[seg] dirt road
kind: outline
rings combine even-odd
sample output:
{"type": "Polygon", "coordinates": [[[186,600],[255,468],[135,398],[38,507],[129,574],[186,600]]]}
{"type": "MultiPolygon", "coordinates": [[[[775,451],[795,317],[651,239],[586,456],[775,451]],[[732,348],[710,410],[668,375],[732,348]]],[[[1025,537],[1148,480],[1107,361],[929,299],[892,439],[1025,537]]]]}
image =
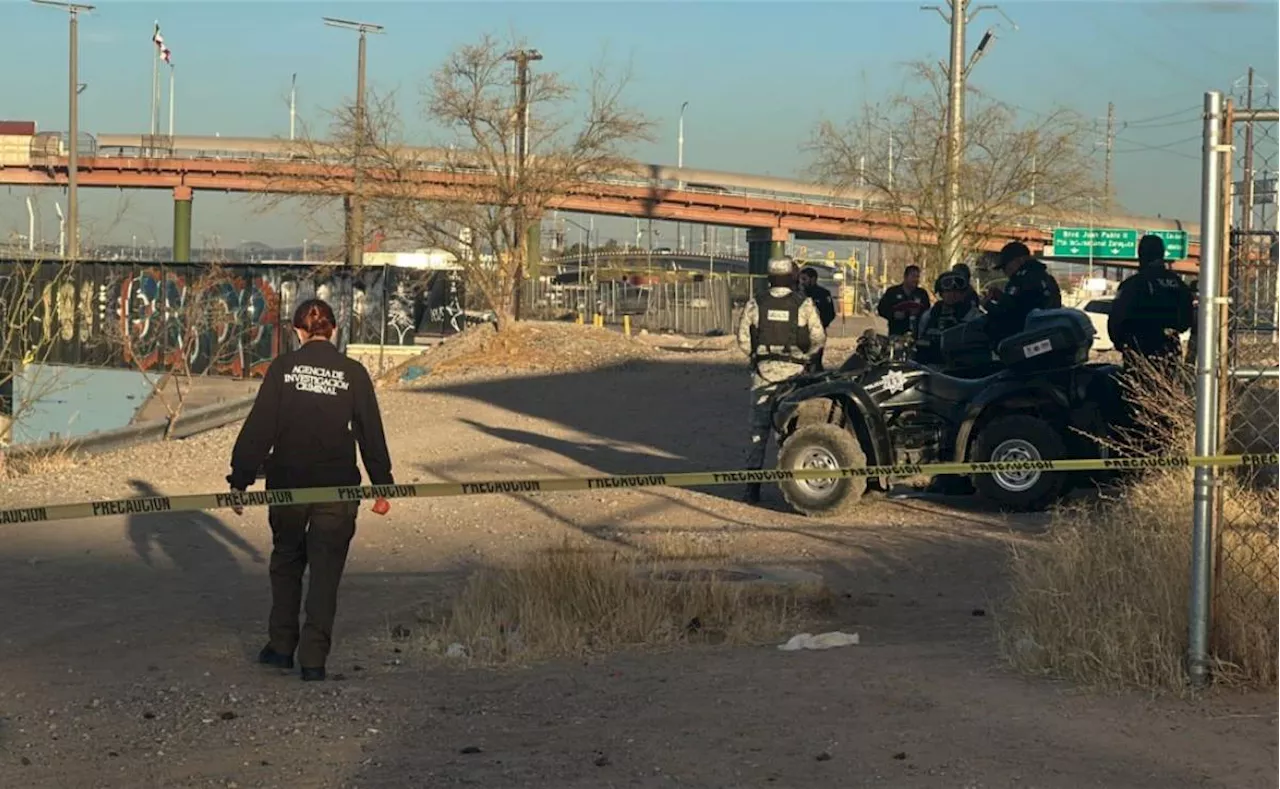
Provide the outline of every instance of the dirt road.
{"type": "MultiPolygon", "coordinates": [[[[132,517],[2,529],[0,538],[0,787],[766,787],[1272,787],[1277,782],[1275,698],[1237,697],[1188,702],[1088,696],[1051,682],[1018,678],[1001,667],[991,641],[1008,546],[1036,538],[1040,522],[985,515],[964,502],[876,499],[841,523],[809,521],[783,512],[775,493],[763,510],[737,504],[729,488],[701,491],[659,490],[398,502],[386,519],[364,512],[343,593],[330,683],[306,684],[251,664],[263,640],[269,543],[264,511],[132,517]],[[771,646],[625,655],[500,671],[444,667],[424,654],[417,612],[442,603],[471,567],[559,541],[567,535],[635,545],[680,538],[716,552],[821,572],[840,599],[830,628],[860,633],[861,645],[819,653],[784,653],[771,646]]],[[[725,354],[672,353],[598,371],[501,379],[450,379],[381,395],[399,480],[421,480],[736,467],[747,420],[743,370],[725,354]]],[[[233,428],[170,445],[135,448],[68,471],[2,483],[5,505],[221,489],[233,428]]]]}

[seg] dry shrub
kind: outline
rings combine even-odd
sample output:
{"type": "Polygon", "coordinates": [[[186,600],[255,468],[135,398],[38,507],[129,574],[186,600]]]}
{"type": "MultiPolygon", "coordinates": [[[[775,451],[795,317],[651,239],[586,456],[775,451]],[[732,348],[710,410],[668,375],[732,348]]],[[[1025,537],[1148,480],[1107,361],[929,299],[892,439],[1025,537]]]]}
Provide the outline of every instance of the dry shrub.
{"type": "MultiPolygon", "coordinates": [[[[1066,506],[1056,512],[1045,544],[1016,550],[1012,563],[1011,594],[999,622],[1002,650],[1019,670],[1069,679],[1087,686],[1109,689],[1136,687],[1152,691],[1185,692],[1193,473],[1190,469],[1153,471],[1132,477],[1098,500],[1066,506]]],[[[1223,523],[1232,525],[1219,534],[1212,655],[1217,683],[1249,687],[1272,687],[1276,684],[1277,616],[1276,492],[1256,487],[1238,475],[1223,474],[1223,523]]],[[[1187,369],[1163,369],[1137,363],[1123,382],[1135,407],[1135,429],[1121,434],[1114,447],[1123,455],[1144,454],[1154,446],[1164,454],[1190,454],[1194,429],[1194,405],[1187,369]]]]}
{"type": "Polygon", "coordinates": [[[0,450],[0,478],[12,478],[58,474],[74,469],[78,462],[78,455],[69,443],[61,443],[44,449],[19,451],[6,454],[0,450]]]}
{"type": "Polygon", "coordinates": [[[826,587],[748,583],[725,579],[723,567],[699,563],[699,571],[678,579],[673,571],[688,568],[672,560],[572,546],[568,541],[560,547],[537,552],[508,567],[486,568],[474,573],[430,635],[433,652],[461,643],[471,660],[485,664],[511,663],[565,656],[582,656],[626,649],[667,648],[691,644],[758,643],[775,638],[825,611],[830,602],[826,587]]]}

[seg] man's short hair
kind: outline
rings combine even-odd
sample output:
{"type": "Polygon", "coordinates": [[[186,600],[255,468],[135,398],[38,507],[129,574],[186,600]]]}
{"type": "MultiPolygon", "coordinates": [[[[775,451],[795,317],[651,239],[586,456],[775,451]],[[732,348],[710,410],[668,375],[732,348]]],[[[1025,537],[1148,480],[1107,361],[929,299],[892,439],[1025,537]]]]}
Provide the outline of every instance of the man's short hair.
{"type": "Polygon", "coordinates": [[[914,272],[918,274],[921,270],[920,266],[915,264],[910,264],[904,268],[903,276],[905,277],[914,272]]]}
{"type": "Polygon", "coordinates": [[[1152,234],[1146,234],[1140,239],[1137,250],[1138,258],[1141,263],[1163,263],[1165,259],[1165,245],[1162,237],[1152,234]]]}
{"type": "Polygon", "coordinates": [[[819,276],[817,271],[814,267],[810,266],[802,269],[800,274],[806,276],[810,276],[817,280],[819,276]]]}

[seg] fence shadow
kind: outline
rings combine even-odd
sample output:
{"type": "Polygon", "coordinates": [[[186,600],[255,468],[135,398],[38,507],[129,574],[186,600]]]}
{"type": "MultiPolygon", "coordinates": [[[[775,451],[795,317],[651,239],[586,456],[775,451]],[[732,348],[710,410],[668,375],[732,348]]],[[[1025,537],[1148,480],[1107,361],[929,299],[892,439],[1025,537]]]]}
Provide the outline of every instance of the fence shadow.
{"type": "MultiPolygon", "coordinates": [[[[634,361],[585,372],[450,383],[429,391],[466,398],[526,416],[559,424],[569,431],[598,441],[468,423],[496,438],[549,450],[602,473],[619,474],[735,469],[742,465],[749,445],[748,420],[750,376],[745,364],[697,360],[634,361]]],[[[707,491],[723,495],[726,489],[719,487],[707,491]]]]}

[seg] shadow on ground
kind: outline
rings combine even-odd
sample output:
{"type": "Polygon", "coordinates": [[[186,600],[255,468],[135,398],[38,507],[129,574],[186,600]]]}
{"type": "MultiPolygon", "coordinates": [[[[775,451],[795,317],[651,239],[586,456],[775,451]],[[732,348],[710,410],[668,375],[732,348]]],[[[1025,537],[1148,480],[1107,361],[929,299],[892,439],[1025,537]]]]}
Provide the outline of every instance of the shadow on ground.
{"type": "Polygon", "coordinates": [[[641,449],[608,453],[522,431],[513,441],[552,448],[573,460],[606,473],[640,473],[737,468],[742,464],[748,444],[749,374],[744,364],[680,361],[633,361],[619,366],[584,372],[443,384],[433,391],[479,401],[519,414],[559,424],[572,431],[641,449]],[[655,455],[644,455],[644,446],[657,451],[655,455]]]}

